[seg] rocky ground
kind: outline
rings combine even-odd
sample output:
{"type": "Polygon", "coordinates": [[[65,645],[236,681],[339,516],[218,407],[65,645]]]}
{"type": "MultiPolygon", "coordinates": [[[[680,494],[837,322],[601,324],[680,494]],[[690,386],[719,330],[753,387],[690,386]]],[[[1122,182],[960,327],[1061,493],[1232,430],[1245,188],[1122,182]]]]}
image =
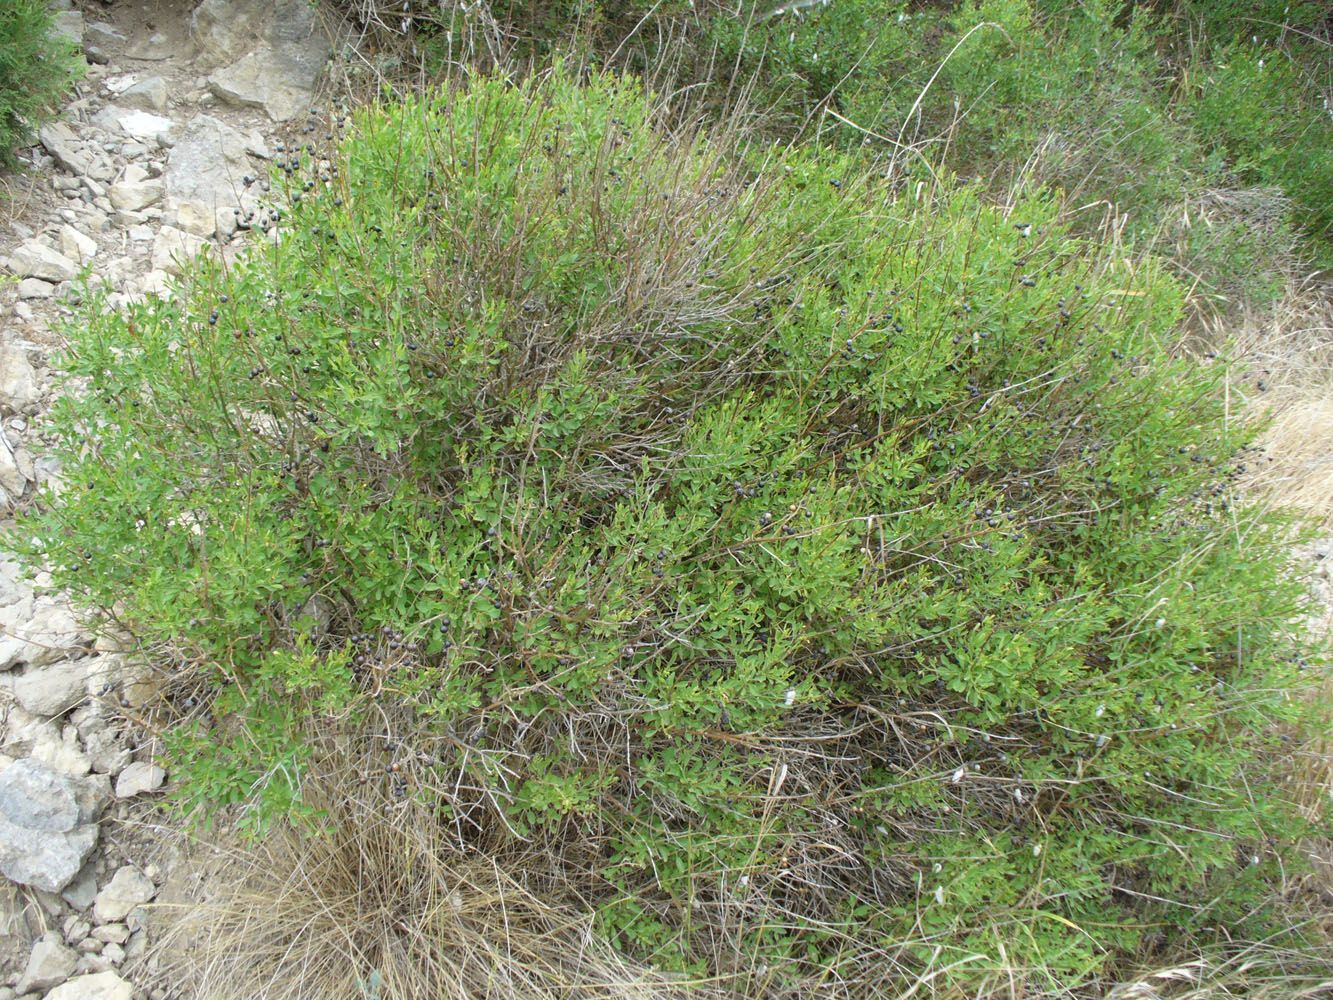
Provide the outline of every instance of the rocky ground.
{"type": "MultiPolygon", "coordinates": [[[[21,154],[21,169],[6,176],[8,199],[0,204],[0,261],[7,265],[0,292],[0,512],[6,518],[61,472],[44,454],[41,415],[50,401],[52,355],[83,279],[108,286],[112,307],[144,295],[165,293],[183,258],[198,253],[235,254],[251,229],[268,231],[271,220],[262,207],[269,159],[309,131],[318,82],[333,48],[333,32],[303,0],[60,0],[59,30],[81,42],[90,69],[61,117],[40,129],[40,145],[21,154]]],[[[0,873],[0,1000],[125,1000],[171,996],[172,986],[154,985],[153,939],[174,905],[191,898],[205,866],[162,821],[156,801],[170,776],[154,762],[154,740],[139,711],[153,692],[151,675],[135,667],[113,638],[85,630],[45,579],[26,580],[0,553],[0,873]]]]}

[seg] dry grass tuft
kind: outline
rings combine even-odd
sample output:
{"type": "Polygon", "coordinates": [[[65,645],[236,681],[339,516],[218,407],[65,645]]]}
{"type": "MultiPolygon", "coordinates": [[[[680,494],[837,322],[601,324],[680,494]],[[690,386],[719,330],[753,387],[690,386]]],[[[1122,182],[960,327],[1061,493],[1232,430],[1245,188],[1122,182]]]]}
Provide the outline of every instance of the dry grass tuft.
{"type": "Polygon", "coordinates": [[[215,899],[187,910],[159,944],[162,985],[210,1000],[337,998],[356,1000],[482,1000],[577,1000],[666,1000],[714,995],[704,986],[674,982],[625,960],[592,934],[590,916],[572,899],[552,900],[570,887],[553,885],[550,859],[504,855],[484,848],[463,851],[441,822],[412,796],[401,795],[400,776],[342,745],[313,768],[307,795],[322,813],[317,834],[290,826],[271,831],[260,843],[234,850],[215,899]]]}

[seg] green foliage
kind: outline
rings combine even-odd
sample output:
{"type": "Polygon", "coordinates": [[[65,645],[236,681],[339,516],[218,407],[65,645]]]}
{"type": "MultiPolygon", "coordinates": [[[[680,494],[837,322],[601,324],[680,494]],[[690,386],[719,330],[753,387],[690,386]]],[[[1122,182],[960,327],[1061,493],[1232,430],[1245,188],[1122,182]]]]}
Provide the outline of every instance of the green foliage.
{"type": "Polygon", "coordinates": [[[1327,247],[1333,238],[1333,107],[1324,74],[1317,69],[1322,62],[1325,73],[1329,64],[1327,50],[1294,43],[1279,47],[1246,40],[1222,49],[1199,75],[1190,105],[1195,129],[1216,155],[1224,159],[1235,172],[1251,182],[1278,186],[1294,201],[1302,227],[1327,247]]]}
{"type": "Polygon", "coordinates": [[[52,36],[53,14],[44,0],[8,0],[0,9],[0,164],[12,161],[13,148],[31,139],[33,123],[36,117],[51,110],[75,79],[81,61],[70,43],[52,36]]]}
{"type": "MultiPolygon", "coordinates": [[[[925,4],[891,0],[799,0],[793,3],[647,3],[642,0],[514,0],[494,5],[495,14],[518,39],[523,55],[569,47],[592,66],[607,58],[640,73],[668,71],[728,108],[743,91],[776,135],[812,134],[864,152],[873,160],[905,157],[985,180],[1003,197],[1016,179],[1064,189],[1073,204],[1094,209],[1083,214],[1085,231],[1092,231],[1112,206],[1125,219],[1117,231],[1139,245],[1158,245],[1165,231],[1174,231],[1186,205],[1218,189],[1278,187],[1292,203],[1291,223],[1326,258],[1333,186],[1327,5],[1283,0],[1131,3],[1115,0],[967,0],[925,4]]],[[[1219,298],[1261,307],[1295,265],[1280,247],[1235,229],[1216,239],[1200,234],[1178,245],[1180,266],[1219,298]],[[1252,272],[1261,280],[1237,281],[1252,272]]],[[[435,31],[457,49],[458,25],[452,20],[435,31]]]]}
{"type": "Polygon", "coordinates": [[[1188,935],[1197,911],[1171,902],[1210,893],[1239,914],[1298,860],[1285,847],[1301,828],[1264,775],[1274,720],[1292,717],[1301,606],[1281,526],[1234,506],[1227,483],[1248,445],[1216,391],[1223,372],[1172,356],[1183,292],[1156,264],[1105,255],[1061,226],[1055,201],[1036,194],[1002,212],[969,186],[913,187],[908,197],[840,152],[749,149],[666,127],[634,84],[559,74],[518,88],[494,81],[366,112],[327,168],[303,152],[285,161],[284,235],[227,266],[200,263],[171,298],[111,312],[92,299],[69,331],[70,390],[51,416],[64,485],[16,533],[27,556],[88,607],[103,608],[179,666],[180,684],[203,703],[173,740],[186,803],[248,802],[256,823],[298,807],[306,736],[391,722],[395,748],[427,762],[434,778],[397,791],[429,800],[465,843],[521,840],[580,878],[605,935],[662,966],[695,972],[764,967],[775,982],[811,973],[882,986],[886,970],[953,969],[936,981],[969,988],[1010,962],[1076,987],[1125,956],[1144,934],[1188,935]]]}
{"type": "Polygon", "coordinates": [[[1314,29],[1328,22],[1329,14],[1328,6],[1319,0],[1182,0],[1174,13],[1200,22],[1208,34],[1227,43],[1241,37],[1272,37],[1280,33],[1283,28],[1314,29]]]}

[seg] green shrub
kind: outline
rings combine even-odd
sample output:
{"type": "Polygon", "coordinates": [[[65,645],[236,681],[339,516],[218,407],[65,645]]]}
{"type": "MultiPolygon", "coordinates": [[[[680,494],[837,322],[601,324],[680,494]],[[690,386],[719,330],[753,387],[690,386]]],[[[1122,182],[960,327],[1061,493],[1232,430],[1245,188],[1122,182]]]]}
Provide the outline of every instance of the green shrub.
{"type": "Polygon", "coordinates": [[[751,24],[720,16],[713,24],[724,53],[741,58],[743,68],[763,82],[765,107],[784,107],[801,116],[813,115],[821,128],[852,144],[891,156],[901,143],[914,144],[928,159],[963,174],[996,180],[1000,191],[1021,171],[1076,193],[1080,203],[1101,200],[1130,215],[1134,234],[1151,232],[1167,209],[1187,195],[1196,155],[1189,131],[1173,120],[1159,77],[1156,22],[1143,13],[1123,20],[1119,2],[1045,5],[1028,0],[979,0],[920,9],[884,0],[858,0],[811,8],[751,24]]]}
{"type": "Polygon", "coordinates": [[[1219,51],[1205,70],[1200,73],[1188,107],[1200,139],[1239,176],[1251,182],[1280,186],[1294,203],[1297,222],[1305,232],[1321,242],[1326,257],[1333,237],[1333,114],[1326,89],[1321,90],[1320,80],[1333,65],[1326,50],[1305,49],[1297,45],[1277,47],[1244,41],[1219,51]]]}
{"type": "Polygon", "coordinates": [[[1329,18],[1328,5],[1320,0],[1179,0],[1173,13],[1199,21],[1208,35],[1229,42],[1241,37],[1275,38],[1285,28],[1310,29],[1327,23],[1329,18]]]}
{"type": "Polygon", "coordinates": [[[37,116],[50,110],[65,93],[75,77],[79,62],[70,44],[52,36],[53,15],[44,0],[7,0],[0,10],[0,164],[11,162],[14,147],[31,139],[33,121],[37,116]]]}
{"type": "Polygon", "coordinates": [[[1235,505],[1228,486],[1248,441],[1215,391],[1223,370],[1172,358],[1182,290],[1153,263],[1113,258],[1061,229],[1052,199],[989,208],[974,188],[896,190],[837,152],[736,149],[728,137],[665,131],[651,103],[630,83],[556,76],[517,88],[493,81],[366,112],[329,166],[309,152],[287,153],[283,238],[228,266],[196,266],[172,298],[112,313],[92,299],[69,332],[70,390],[52,416],[64,484],[21,527],[24,553],[87,607],[105,609],[175,675],[180,716],[169,739],[185,805],[239,804],[258,826],[299,809],[313,735],[382,748],[384,766],[360,777],[429,803],[461,847],[547,858],[551,883],[573,883],[610,940],[668,969],[747,977],[746,995],[769,995],[798,980],[880,989],[893,970],[972,990],[1007,969],[1071,989],[1113,968],[1149,936],[1172,943],[1220,921],[1236,936],[1272,932],[1259,901],[1297,860],[1286,847],[1300,828],[1266,775],[1273,720],[1291,715],[1301,590],[1287,578],[1286,531],[1235,505]]]}

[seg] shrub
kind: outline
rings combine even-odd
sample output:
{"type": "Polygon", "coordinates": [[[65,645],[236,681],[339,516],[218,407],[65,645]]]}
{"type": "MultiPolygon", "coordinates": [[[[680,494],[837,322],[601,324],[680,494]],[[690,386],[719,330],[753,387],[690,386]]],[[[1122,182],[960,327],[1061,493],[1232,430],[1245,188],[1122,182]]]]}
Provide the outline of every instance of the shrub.
{"type": "Polygon", "coordinates": [[[1286,530],[1240,506],[1227,484],[1246,459],[1247,431],[1228,419],[1216,387],[1225,372],[1172,356],[1182,290],[1153,263],[1108,255],[1061,229],[1055,201],[1034,195],[1003,212],[968,187],[896,186],[839,153],[737,146],[736,137],[665,127],[653,103],[629,82],[557,74],[519,87],[493,80],[364,112],[338,153],[287,152],[280,164],[290,202],[269,215],[284,232],[229,267],[200,263],[171,298],[112,313],[91,300],[69,333],[70,390],[52,414],[64,485],[22,524],[23,552],[87,607],[106,610],[177,680],[171,746],[185,806],[236,804],[256,827],[294,813],[318,826],[316,745],[353,746],[389,800],[421,803],[459,850],[545,858],[548,882],[595,909],[601,934],[638,958],[771,996],[805,982],[860,995],[897,974],[975,990],[1017,968],[1033,983],[1077,988],[1151,941],[1178,944],[1220,922],[1238,936],[1273,932],[1262,907],[1300,826],[1266,776],[1273,720],[1293,713],[1301,590],[1287,577],[1286,530]]]}
{"type": "Polygon", "coordinates": [[[1332,65],[1326,52],[1293,45],[1278,47],[1245,41],[1220,50],[1202,73],[1187,106],[1201,140],[1239,176],[1258,183],[1280,186],[1294,203],[1298,224],[1319,242],[1326,258],[1333,238],[1333,108],[1325,85],[1321,91],[1320,80],[1332,65]]]}
{"type": "Polygon", "coordinates": [[[30,139],[35,117],[50,110],[72,83],[79,64],[71,44],[52,35],[53,15],[44,0],[8,0],[0,11],[0,164],[11,162],[14,147],[30,139]]]}

